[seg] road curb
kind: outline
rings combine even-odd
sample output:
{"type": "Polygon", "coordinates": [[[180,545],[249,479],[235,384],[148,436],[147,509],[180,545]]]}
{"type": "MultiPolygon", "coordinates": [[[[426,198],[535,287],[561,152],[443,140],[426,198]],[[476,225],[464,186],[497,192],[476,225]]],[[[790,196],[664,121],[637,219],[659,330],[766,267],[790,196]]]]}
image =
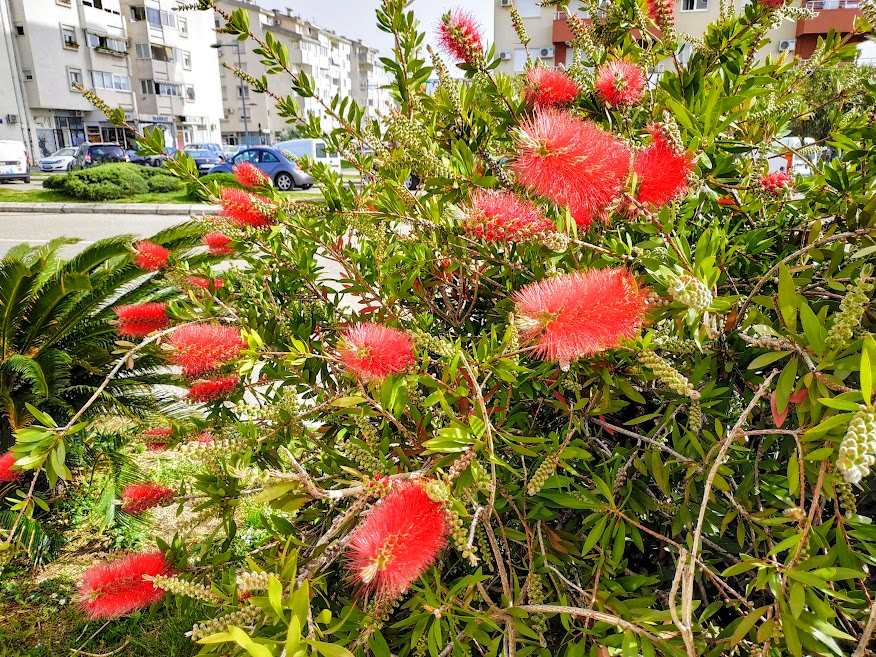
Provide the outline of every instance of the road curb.
{"type": "Polygon", "coordinates": [[[220,211],[217,206],[203,205],[163,204],[125,204],[61,203],[26,203],[0,202],[0,213],[33,213],[50,214],[54,213],[63,214],[73,213],[84,214],[144,215],[176,215],[187,216],[193,214],[216,214],[220,211]]]}

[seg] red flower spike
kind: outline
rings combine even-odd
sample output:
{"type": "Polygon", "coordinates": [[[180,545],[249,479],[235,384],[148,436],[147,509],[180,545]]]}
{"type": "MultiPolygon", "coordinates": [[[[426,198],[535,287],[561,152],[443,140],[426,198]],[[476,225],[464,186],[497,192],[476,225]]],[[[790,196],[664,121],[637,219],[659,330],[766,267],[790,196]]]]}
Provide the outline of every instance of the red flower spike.
{"type": "Polygon", "coordinates": [[[251,163],[247,162],[244,162],[233,165],[232,170],[237,182],[250,189],[262,186],[268,186],[270,182],[268,177],[259,169],[251,163]]]}
{"type": "Polygon", "coordinates": [[[214,324],[187,324],[174,331],[169,341],[174,351],[172,360],[174,364],[181,367],[185,376],[197,376],[214,369],[223,363],[235,358],[246,345],[243,341],[237,329],[214,324]]]}
{"type": "Polygon", "coordinates": [[[153,452],[164,451],[167,447],[167,443],[163,442],[149,442],[145,444],[145,446],[147,451],[153,452]]]}
{"type": "Polygon", "coordinates": [[[136,610],[144,608],[163,599],[165,595],[164,591],[154,586],[152,582],[144,578],[159,575],[169,576],[175,572],[166,559],[163,553],[157,552],[134,553],[111,562],[94,565],[83,574],[83,583],[79,590],[79,604],[89,618],[93,620],[113,619],[136,610]]]}
{"type": "Polygon", "coordinates": [[[601,130],[593,123],[556,109],[538,109],[534,117],[522,123],[518,154],[511,166],[518,178],[529,190],[558,204],[568,206],[577,224],[586,229],[592,221],[620,192],[630,168],[631,152],[623,141],[601,130]]]}
{"type": "Polygon", "coordinates": [[[467,217],[465,228],[468,233],[480,239],[505,242],[531,241],[555,230],[555,226],[536,205],[529,201],[521,198],[513,192],[479,189],[474,194],[466,211],[467,217]]]}
{"type": "Polygon", "coordinates": [[[570,103],[579,94],[580,90],[576,82],[562,71],[539,66],[529,69],[526,74],[525,95],[528,101],[539,107],[546,107],[570,103]]]}
{"type": "Polygon", "coordinates": [[[221,398],[225,398],[238,387],[241,379],[237,376],[228,376],[230,377],[214,378],[195,382],[190,387],[186,397],[190,402],[197,403],[209,403],[221,398]]]}
{"type": "Polygon", "coordinates": [[[192,286],[201,288],[208,291],[214,291],[220,289],[224,286],[224,278],[212,278],[204,276],[190,275],[185,279],[188,284],[192,286]]]}
{"type": "Polygon", "coordinates": [[[240,226],[249,226],[257,228],[270,226],[273,222],[273,215],[276,208],[270,200],[262,196],[256,195],[237,188],[222,188],[221,193],[222,216],[233,224],[240,226]]]}
{"type": "Polygon", "coordinates": [[[773,10],[777,10],[781,8],[786,4],[786,0],[758,0],[758,4],[773,10]]]}
{"type": "Polygon", "coordinates": [[[172,428],[150,428],[143,432],[143,436],[154,437],[169,438],[172,434],[172,428]]]}
{"type": "Polygon", "coordinates": [[[474,16],[468,12],[458,9],[444,15],[438,27],[439,42],[442,49],[458,62],[465,62],[473,67],[483,58],[483,37],[481,28],[474,16]]]}
{"type": "Polygon", "coordinates": [[[430,566],[447,543],[448,525],[443,507],[429,498],[421,482],[409,481],[394,484],[390,491],[370,512],[352,533],[347,549],[348,568],[363,590],[375,592],[380,598],[395,598],[405,592],[430,566]]]}
{"type": "Polygon", "coordinates": [[[11,469],[18,457],[11,452],[8,451],[0,456],[0,483],[10,483],[18,481],[24,474],[24,472],[20,470],[13,470],[11,469]]]}
{"type": "Polygon", "coordinates": [[[145,240],[137,242],[133,246],[135,251],[134,264],[143,269],[149,271],[156,271],[166,266],[170,255],[170,251],[156,244],[145,240]]]}
{"type": "Polygon", "coordinates": [[[536,354],[544,360],[558,361],[564,370],[571,361],[618,346],[623,339],[634,337],[642,323],[645,310],[645,297],[629,272],[622,268],[595,269],[540,281],[526,286],[515,294],[517,322],[522,338],[537,345],[536,354]]]}
{"type": "Polygon", "coordinates": [[[763,191],[773,196],[781,196],[788,189],[792,186],[792,178],[786,171],[778,171],[769,174],[758,181],[758,184],[763,191]]]}
{"type": "Polygon", "coordinates": [[[411,338],[402,331],[374,323],[359,323],[347,331],[342,338],[339,348],[340,358],[345,367],[355,376],[363,381],[382,380],[389,375],[402,372],[414,364],[413,345],[411,338]]]}
{"type": "Polygon", "coordinates": [[[163,302],[148,303],[118,306],[113,309],[118,317],[116,330],[122,336],[136,338],[145,337],[154,332],[169,327],[170,321],[166,314],[167,303],[163,302]]]}
{"type": "Polygon", "coordinates": [[[123,503],[122,509],[125,513],[134,514],[156,507],[166,506],[172,502],[175,495],[173,490],[151,482],[144,482],[126,486],[123,491],[122,498],[123,503]]]}
{"type": "Polygon", "coordinates": [[[609,106],[622,106],[636,104],[641,98],[645,84],[645,77],[641,68],[625,60],[614,60],[598,67],[596,71],[594,86],[597,97],[609,106]]]}
{"type": "Polygon", "coordinates": [[[661,133],[655,131],[651,145],[635,154],[633,168],[638,180],[638,188],[636,192],[636,198],[640,203],[651,204],[657,207],[661,207],[676,199],[684,196],[688,190],[688,179],[693,169],[691,161],[688,157],[673,150],[661,133]]]}
{"type": "Polygon", "coordinates": [[[230,245],[232,239],[220,232],[212,232],[204,235],[201,242],[206,246],[209,254],[215,256],[226,256],[235,253],[235,249],[230,245]]]}
{"type": "Polygon", "coordinates": [[[654,22],[663,31],[674,25],[674,0],[647,0],[648,15],[654,22]]]}

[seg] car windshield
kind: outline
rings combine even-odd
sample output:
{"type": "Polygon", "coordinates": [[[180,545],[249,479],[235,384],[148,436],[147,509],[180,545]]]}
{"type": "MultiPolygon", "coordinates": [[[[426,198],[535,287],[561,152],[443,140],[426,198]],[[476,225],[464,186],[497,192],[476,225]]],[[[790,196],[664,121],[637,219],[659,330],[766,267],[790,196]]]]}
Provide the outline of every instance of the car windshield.
{"type": "Polygon", "coordinates": [[[199,149],[186,149],[185,152],[188,155],[195,158],[202,158],[211,157],[215,155],[207,150],[199,149]]]}
{"type": "Polygon", "coordinates": [[[104,155],[121,156],[123,155],[122,150],[119,146],[93,146],[89,152],[93,155],[104,155]]]}
{"type": "Polygon", "coordinates": [[[57,157],[74,156],[76,152],[77,148],[62,148],[52,154],[53,157],[57,157]]]}

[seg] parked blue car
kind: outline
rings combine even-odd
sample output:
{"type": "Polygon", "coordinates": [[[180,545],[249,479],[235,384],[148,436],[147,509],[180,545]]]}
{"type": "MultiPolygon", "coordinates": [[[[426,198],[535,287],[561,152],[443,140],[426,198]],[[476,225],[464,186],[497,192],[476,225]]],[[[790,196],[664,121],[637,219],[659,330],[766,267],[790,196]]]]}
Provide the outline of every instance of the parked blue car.
{"type": "Polygon", "coordinates": [[[210,173],[233,173],[232,169],[235,164],[246,162],[253,164],[272,180],[275,187],[281,191],[289,191],[295,188],[308,189],[312,187],[314,182],[310,176],[300,169],[299,165],[285,156],[280,150],[271,147],[255,146],[241,151],[224,164],[212,168],[210,173]]]}

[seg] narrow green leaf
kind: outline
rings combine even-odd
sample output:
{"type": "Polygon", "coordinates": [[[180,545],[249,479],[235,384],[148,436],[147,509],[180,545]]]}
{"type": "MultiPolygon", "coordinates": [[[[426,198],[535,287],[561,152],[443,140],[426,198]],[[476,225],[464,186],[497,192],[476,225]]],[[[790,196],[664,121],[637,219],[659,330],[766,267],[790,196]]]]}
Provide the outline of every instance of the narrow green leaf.
{"type": "Polygon", "coordinates": [[[799,582],[793,582],[790,587],[789,604],[793,617],[798,619],[805,606],[805,586],[799,582]]]}
{"type": "Polygon", "coordinates": [[[869,406],[872,402],[873,365],[876,364],[876,342],[871,334],[864,341],[861,356],[860,373],[861,389],[865,405],[869,406]]]}
{"type": "Polygon", "coordinates": [[[787,267],[784,264],[779,267],[779,279],[778,294],[779,308],[784,322],[790,333],[796,333],[796,326],[797,312],[796,303],[797,301],[795,284],[787,267]]]}
{"type": "Polygon", "coordinates": [[[744,617],[735,629],[733,634],[730,639],[729,647],[733,648],[743,639],[747,636],[748,632],[754,627],[757,622],[770,607],[769,605],[751,611],[744,617]]]}

